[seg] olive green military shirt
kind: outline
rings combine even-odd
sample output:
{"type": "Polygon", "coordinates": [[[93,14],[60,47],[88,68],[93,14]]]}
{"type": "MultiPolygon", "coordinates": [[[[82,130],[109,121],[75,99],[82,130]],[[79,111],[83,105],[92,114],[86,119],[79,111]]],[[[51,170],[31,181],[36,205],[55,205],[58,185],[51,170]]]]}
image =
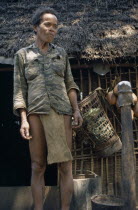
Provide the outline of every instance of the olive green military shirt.
{"type": "Polygon", "coordinates": [[[36,45],[33,44],[25,48],[20,49],[15,55],[14,62],[14,87],[13,108],[14,112],[17,116],[19,114],[17,110],[20,108],[25,108],[27,111],[27,115],[33,113],[44,114],[48,114],[52,107],[57,113],[61,114],[65,114],[72,115],[72,108],[67,94],[70,89],[74,89],[79,90],[78,86],[76,84],[73,79],[67,54],[66,53],[63,48],[58,47],[50,43],[47,53],[40,52],[36,45]]]}

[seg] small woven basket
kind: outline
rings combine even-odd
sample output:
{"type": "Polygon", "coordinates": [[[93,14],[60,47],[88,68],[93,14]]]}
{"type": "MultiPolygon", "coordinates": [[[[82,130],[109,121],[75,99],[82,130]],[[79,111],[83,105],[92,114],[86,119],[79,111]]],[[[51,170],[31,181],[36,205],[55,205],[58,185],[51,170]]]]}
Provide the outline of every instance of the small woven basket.
{"type": "Polygon", "coordinates": [[[79,129],[76,131],[77,139],[81,140],[85,142],[89,142],[92,146],[93,150],[97,156],[101,156],[103,157],[111,155],[116,152],[120,150],[122,146],[122,144],[119,137],[115,131],[103,107],[101,103],[99,95],[97,90],[96,90],[88,96],[79,103],[79,107],[81,111],[83,118],[83,126],[79,129]]]}

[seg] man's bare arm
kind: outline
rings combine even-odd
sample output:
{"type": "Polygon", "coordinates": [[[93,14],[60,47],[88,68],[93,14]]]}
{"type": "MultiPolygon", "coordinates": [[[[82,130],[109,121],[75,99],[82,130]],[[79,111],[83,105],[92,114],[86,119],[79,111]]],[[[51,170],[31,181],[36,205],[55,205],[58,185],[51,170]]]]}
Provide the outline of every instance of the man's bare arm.
{"type": "Polygon", "coordinates": [[[27,114],[25,109],[21,108],[20,110],[19,108],[19,112],[21,117],[21,126],[20,130],[21,136],[25,139],[30,140],[32,138],[30,134],[30,126],[27,119],[27,114]]]}
{"type": "Polygon", "coordinates": [[[77,101],[77,93],[75,89],[70,89],[68,93],[68,95],[73,111],[74,123],[73,128],[77,128],[81,126],[83,121],[82,117],[81,116],[77,101]]]}

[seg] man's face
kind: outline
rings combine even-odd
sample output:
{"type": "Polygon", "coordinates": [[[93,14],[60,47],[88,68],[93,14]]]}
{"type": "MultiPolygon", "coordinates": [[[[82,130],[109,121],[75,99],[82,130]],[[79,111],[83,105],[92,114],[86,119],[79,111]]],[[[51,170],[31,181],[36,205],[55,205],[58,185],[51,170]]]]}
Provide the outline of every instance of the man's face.
{"type": "Polygon", "coordinates": [[[48,13],[44,14],[43,13],[42,19],[39,25],[40,26],[35,26],[34,29],[35,30],[37,34],[36,35],[38,39],[46,43],[51,43],[53,40],[57,32],[58,22],[58,21],[55,15],[51,14],[46,14],[48,13]]]}

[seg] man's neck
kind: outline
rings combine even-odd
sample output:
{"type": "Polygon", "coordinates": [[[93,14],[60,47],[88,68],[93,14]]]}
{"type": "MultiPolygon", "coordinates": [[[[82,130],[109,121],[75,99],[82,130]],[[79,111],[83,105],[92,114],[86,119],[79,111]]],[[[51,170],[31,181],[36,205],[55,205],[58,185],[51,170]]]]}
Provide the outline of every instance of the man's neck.
{"type": "Polygon", "coordinates": [[[41,52],[46,53],[47,52],[49,47],[49,43],[45,42],[44,42],[41,40],[36,38],[35,43],[37,47],[38,47],[41,52]]]}

